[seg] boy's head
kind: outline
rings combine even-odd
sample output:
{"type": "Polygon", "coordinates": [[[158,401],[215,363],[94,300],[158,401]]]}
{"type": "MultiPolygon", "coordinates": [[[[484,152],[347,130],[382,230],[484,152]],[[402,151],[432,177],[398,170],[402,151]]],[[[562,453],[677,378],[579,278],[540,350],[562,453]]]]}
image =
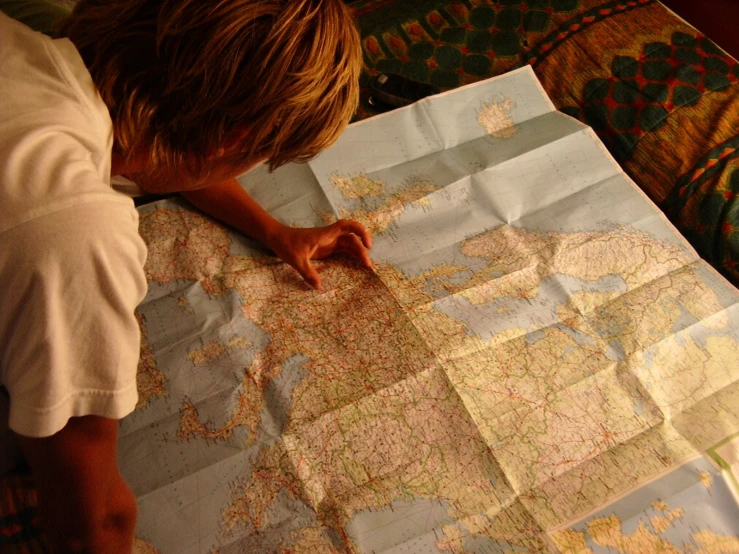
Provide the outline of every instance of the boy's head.
{"type": "Polygon", "coordinates": [[[70,38],[81,54],[102,97],[110,111],[114,127],[114,150],[123,157],[138,156],[154,167],[187,167],[196,173],[207,169],[208,160],[215,155],[223,156],[223,145],[238,143],[236,148],[227,148],[236,168],[246,161],[266,157],[272,169],[291,161],[306,161],[334,142],[356,109],[362,60],[358,34],[350,14],[341,0],[80,0],[70,17],[63,21],[60,34],[70,38]]]}

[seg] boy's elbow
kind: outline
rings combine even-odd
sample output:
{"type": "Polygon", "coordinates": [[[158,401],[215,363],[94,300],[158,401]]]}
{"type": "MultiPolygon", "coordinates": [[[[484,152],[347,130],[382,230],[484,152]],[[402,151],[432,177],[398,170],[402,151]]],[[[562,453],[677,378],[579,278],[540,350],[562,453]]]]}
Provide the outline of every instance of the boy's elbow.
{"type": "Polygon", "coordinates": [[[31,467],[38,494],[40,523],[55,554],[132,554],[137,514],[136,498],[121,476],[117,466],[116,445],[118,429],[118,420],[96,416],[71,417],[62,430],[51,436],[42,438],[19,437],[19,442],[31,467]]]}
{"type": "Polygon", "coordinates": [[[61,554],[131,554],[133,550],[134,536],[137,519],[137,508],[134,495],[122,481],[122,487],[116,493],[116,505],[109,508],[105,514],[100,514],[100,517],[88,522],[73,535],[65,537],[57,547],[61,554]]]}

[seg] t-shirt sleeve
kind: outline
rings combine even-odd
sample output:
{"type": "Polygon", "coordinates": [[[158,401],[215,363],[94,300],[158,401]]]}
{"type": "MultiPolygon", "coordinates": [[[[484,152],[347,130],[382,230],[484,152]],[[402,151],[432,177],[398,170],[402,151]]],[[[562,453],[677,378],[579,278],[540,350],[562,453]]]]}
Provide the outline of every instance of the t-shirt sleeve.
{"type": "Polygon", "coordinates": [[[2,240],[8,248],[0,258],[0,287],[4,304],[0,312],[0,376],[10,395],[9,427],[19,434],[34,437],[49,436],[62,429],[70,417],[90,415],[119,419],[131,412],[137,403],[136,377],[140,342],[140,332],[134,311],[146,293],[147,286],[143,268],[147,249],[138,233],[138,215],[129,199],[93,201],[60,210],[24,223],[2,234],[2,240]]]}

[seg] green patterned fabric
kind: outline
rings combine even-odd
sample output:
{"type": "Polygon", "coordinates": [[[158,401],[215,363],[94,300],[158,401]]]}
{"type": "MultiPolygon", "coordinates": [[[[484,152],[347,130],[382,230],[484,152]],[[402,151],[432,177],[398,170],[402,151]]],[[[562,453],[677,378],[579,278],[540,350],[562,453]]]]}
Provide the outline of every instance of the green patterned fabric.
{"type": "Polygon", "coordinates": [[[0,477],[0,551],[4,554],[51,554],[51,549],[43,535],[38,516],[38,497],[30,474],[27,470],[16,472],[0,477]]]}
{"type": "Polygon", "coordinates": [[[56,21],[70,13],[72,4],[63,0],[0,0],[0,11],[2,11],[11,17],[24,23],[33,29],[47,34],[51,34],[53,25],[56,21]]]}

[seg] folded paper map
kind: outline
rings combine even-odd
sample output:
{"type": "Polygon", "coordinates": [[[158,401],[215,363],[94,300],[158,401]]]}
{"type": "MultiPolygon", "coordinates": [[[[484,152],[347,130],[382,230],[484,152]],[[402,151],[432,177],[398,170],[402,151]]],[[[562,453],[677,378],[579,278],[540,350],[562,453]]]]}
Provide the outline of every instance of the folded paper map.
{"type": "Polygon", "coordinates": [[[312,292],[294,271],[257,244],[176,201],[163,201],[140,208],[140,230],[148,245],[149,294],[138,310],[143,336],[138,409],[121,423],[120,463],[139,501],[138,551],[178,553],[618,553],[739,553],[739,506],[736,497],[739,433],[739,293],[707,265],[622,171],[589,128],[555,110],[529,67],[456,90],[351,126],[335,145],[308,164],[286,166],[271,174],[261,166],[240,179],[248,191],[282,222],[305,227],[345,218],[358,219],[374,233],[371,271],[341,257],[316,263],[325,288],[312,292]]]}

